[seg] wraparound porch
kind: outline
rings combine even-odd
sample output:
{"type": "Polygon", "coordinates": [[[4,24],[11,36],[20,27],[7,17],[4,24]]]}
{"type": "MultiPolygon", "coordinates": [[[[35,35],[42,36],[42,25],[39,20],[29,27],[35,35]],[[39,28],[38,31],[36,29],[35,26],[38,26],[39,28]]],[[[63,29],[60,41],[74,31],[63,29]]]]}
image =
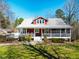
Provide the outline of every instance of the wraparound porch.
{"type": "Polygon", "coordinates": [[[39,37],[44,38],[44,36],[47,36],[47,38],[58,38],[71,39],[71,29],[67,28],[63,29],[49,29],[45,28],[47,29],[40,28],[36,28],[35,29],[33,28],[32,28],[28,29],[30,28],[25,29],[21,29],[23,28],[19,29],[19,31],[21,34],[22,35],[32,35],[33,39],[35,37],[39,37]]]}

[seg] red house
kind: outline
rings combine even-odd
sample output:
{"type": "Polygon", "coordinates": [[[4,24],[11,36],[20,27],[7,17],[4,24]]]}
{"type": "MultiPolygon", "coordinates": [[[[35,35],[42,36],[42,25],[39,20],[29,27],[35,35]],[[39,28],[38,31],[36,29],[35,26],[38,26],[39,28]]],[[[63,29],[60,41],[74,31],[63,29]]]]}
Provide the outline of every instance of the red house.
{"type": "Polygon", "coordinates": [[[66,24],[61,18],[48,18],[48,19],[41,17],[37,17],[39,18],[29,18],[25,20],[19,25],[17,27],[21,35],[29,35],[29,34],[33,36],[31,37],[33,37],[35,41],[41,41],[42,39],[42,37],[43,39],[46,34],[47,38],[60,38],[67,39],[71,39],[71,29],[72,27],[71,26],[66,24]]]}

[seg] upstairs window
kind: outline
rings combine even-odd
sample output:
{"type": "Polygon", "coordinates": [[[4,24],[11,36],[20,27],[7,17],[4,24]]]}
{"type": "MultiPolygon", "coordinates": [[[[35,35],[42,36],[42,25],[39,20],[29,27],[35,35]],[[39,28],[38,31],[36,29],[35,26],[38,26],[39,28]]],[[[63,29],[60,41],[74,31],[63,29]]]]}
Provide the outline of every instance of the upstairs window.
{"type": "Polygon", "coordinates": [[[43,24],[44,22],[44,20],[40,20],[42,21],[43,24]]]}
{"type": "Polygon", "coordinates": [[[39,17],[35,19],[34,20],[32,23],[33,24],[47,24],[48,20],[41,17],[39,17]]]}
{"type": "Polygon", "coordinates": [[[38,25],[39,24],[39,20],[37,20],[38,25]]]}
{"type": "Polygon", "coordinates": [[[40,25],[42,23],[41,19],[40,21],[40,25]]]}
{"type": "Polygon", "coordinates": [[[36,20],[36,23],[39,24],[44,24],[44,20],[36,20]]]}

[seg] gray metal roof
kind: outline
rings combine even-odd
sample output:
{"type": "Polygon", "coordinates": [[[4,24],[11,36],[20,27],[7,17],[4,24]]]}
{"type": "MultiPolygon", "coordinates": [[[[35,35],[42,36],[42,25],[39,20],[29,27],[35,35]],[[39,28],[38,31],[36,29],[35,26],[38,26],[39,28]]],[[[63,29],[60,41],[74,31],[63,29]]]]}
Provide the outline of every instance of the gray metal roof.
{"type": "Polygon", "coordinates": [[[46,25],[44,24],[38,24],[34,25],[36,24],[31,24],[34,19],[35,18],[29,18],[25,20],[21,23],[21,24],[16,27],[19,28],[73,28],[71,26],[66,24],[61,18],[48,18],[48,21],[46,25]]]}

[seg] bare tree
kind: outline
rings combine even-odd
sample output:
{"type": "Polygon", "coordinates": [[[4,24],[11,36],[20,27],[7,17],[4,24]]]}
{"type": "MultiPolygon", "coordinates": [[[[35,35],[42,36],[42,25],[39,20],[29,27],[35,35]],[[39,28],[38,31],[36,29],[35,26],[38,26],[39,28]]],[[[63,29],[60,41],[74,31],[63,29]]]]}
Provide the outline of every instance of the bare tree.
{"type": "Polygon", "coordinates": [[[66,19],[69,25],[70,23],[71,25],[71,21],[75,18],[77,20],[78,20],[78,16],[79,12],[78,13],[79,9],[79,4],[77,0],[67,0],[67,2],[65,6],[65,10],[66,18],[68,19],[66,19]]]}
{"type": "Polygon", "coordinates": [[[79,17],[79,1],[77,0],[67,0],[67,2],[65,6],[65,10],[66,18],[67,21],[66,22],[71,25],[72,25],[73,29],[72,30],[72,39],[79,39],[78,35],[79,35],[78,31],[79,29],[79,25],[78,21],[79,17]]]}
{"type": "Polygon", "coordinates": [[[7,4],[7,0],[0,0],[0,12],[6,13],[9,9],[9,5],[7,4]]]}
{"type": "MultiPolygon", "coordinates": [[[[5,22],[6,21],[9,21],[11,25],[11,22],[12,24],[12,17],[14,16],[12,11],[11,11],[9,6],[7,2],[9,1],[7,0],[0,0],[0,12],[3,14],[5,22]],[[6,19],[7,20],[5,20],[5,19],[6,19]]],[[[3,18],[0,18],[0,25],[1,27],[1,22],[3,18]]],[[[10,25],[7,27],[11,27],[12,26],[10,25]]]]}

